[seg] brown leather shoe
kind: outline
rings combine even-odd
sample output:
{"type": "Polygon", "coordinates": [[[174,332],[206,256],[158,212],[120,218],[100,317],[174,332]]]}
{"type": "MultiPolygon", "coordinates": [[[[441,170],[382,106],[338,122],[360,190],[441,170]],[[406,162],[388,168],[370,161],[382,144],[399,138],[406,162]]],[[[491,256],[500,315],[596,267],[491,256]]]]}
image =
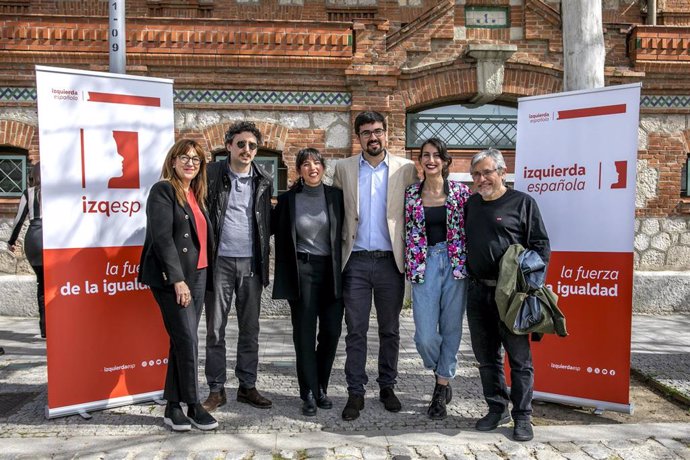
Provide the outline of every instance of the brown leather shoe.
{"type": "Polygon", "coordinates": [[[224,388],[217,392],[212,391],[207,398],[202,404],[202,405],[206,411],[211,412],[215,411],[219,407],[225,405],[227,401],[225,389],[224,388]]]}
{"type": "Polygon", "coordinates": [[[272,407],[272,402],[266,398],[261,395],[256,389],[257,388],[246,389],[239,387],[237,393],[237,401],[248,404],[256,408],[264,409],[268,409],[272,407]]]}

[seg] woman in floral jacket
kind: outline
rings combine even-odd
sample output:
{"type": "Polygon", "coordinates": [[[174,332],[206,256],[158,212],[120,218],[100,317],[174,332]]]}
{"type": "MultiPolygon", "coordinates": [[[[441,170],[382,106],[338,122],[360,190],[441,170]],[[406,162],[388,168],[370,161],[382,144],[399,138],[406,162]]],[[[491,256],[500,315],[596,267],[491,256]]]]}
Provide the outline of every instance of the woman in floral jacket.
{"type": "Polygon", "coordinates": [[[443,141],[433,137],[422,144],[418,158],[424,174],[424,180],[407,188],[405,196],[406,244],[405,265],[406,277],[412,284],[413,311],[416,331],[413,339],[426,367],[435,373],[435,387],[427,413],[431,419],[442,419],[447,415],[446,404],[453,398],[449,381],[456,375],[457,355],[461,339],[462,323],[466,301],[465,236],[463,207],[470,194],[468,187],[457,181],[447,180],[452,159],[443,141]]]}

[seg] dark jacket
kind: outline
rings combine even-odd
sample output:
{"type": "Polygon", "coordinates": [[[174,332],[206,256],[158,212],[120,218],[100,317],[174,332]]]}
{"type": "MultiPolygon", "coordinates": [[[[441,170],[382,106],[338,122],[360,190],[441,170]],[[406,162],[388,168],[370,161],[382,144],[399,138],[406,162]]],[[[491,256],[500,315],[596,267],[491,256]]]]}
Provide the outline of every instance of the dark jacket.
{"type": "MultiPolygon", "coordinates": [[[[200,244],[192,210],[187,202],[183,208],[177,201],[173,186],[168,180],[162,180],[153,185],[148,197],[146,207],[147,223],[145,240],[141,258],[138,278],[141,283],[154,287],[160,288],[171,286],[176,282],[185,281],[196,271],[199,257],[200,244]]],[[[210,223],[207,213],[202,209],[207,225],[207,252],[209,260],[214,251],[214,241],[210,223]]]]}
{"type": "MultiPolygon", "coordinates": [[[[253,272],[261,273],[263,285],[269,284],[270,225],[271,199],[273,192],[273,178],[259,165],[252,161],[253,183],[253,202],[254,210],[253,214],[254,236],[253,246],[254,262],[253,272]]],[[[207,207],[214,234],[218,243],[210,261],[215,265],[217,254],[217,249],[219,245],[226,211],[231,182],[227,171],[228,163],[223,161],[209,164],[207,169],[208,189],[207,207]]]]}
{"type": "Polygon", "coordinates": [[[558,298],[544,283],[547,268],[544,262],[536,251],[526,250],[521,244],[512,244],[501,258],[498,279],[495,294],[495,300],[498,308],[499,316],[511,332],[520,335],[532,333],[542,333],[556,334],[562,337],[567,336],[566,319],[557,304],[558,298]]]}
{"type": "MultiPolygon", "coordinates": [[[[299,273],[296,252],[295,204],[296,190],[291,190],[278,197],[278,202],[271,219],[271,230],[275,237],[275,268],[273,292],[273,298],[293,300],[300,297],[298,277],[299,273]]],[[[342,256],[341,236],[344,216],[343,197],[342,190],[324,184],[324,191],[327,207],[330,229],[331,267],[334,282],[333,286],[335,299],[342,298],[341,268],[342,256]]]]}

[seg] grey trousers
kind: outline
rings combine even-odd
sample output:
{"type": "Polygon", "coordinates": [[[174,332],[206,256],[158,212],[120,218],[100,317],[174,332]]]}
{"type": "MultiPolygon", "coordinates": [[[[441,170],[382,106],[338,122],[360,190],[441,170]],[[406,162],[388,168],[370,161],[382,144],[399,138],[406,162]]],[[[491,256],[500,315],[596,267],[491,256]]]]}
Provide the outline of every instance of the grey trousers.
{"type": "Polygon", "coordinates": [[[226,348],[225,334],[228,316],[230,311],[234,294],[239,330],[235,374],[239,382],[239,386],[246,389],[255,388],[258,363],[258,338],[260,330],[259,322],[262,287],[261,275],[252,272],[252,258],[218,257],[214,268],[213,279],[214,291],[206,294],[206,323],[207,327],[205,372],[210,391],[221,391],[227,379],[226,348]]]}

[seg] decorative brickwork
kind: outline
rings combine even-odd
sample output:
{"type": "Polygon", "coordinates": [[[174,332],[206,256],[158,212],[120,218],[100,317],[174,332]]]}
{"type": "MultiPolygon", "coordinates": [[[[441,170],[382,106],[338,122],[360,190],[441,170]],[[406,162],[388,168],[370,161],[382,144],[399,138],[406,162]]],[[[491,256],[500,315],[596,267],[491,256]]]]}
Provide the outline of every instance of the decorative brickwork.
{"type": "Polygon", "coordinates": [[[690,27],[669,27],[647,26],[635,26],[631,34],[628,44],[630,54],[633,60],[633,64],[637,66],[639,63],[647,61],[657,62],[661,61],[682,62],[690,62],[690,27]]]}
{"type": "MultiPolygon", "coordinates": [[[[360,150],[356,142],[351,142],[353,119],[360,110],[375,109],[387,115],[390,153],[411,156],[405,146],[407,113],[434,106],[470,102],[479,95],[478,64],[468,49],[486,45],[517,46],[517,51],[505,61],[503,84],[497,102],[514,106],[519,97],[557,92],[562,89],[563,67],[560,0],[230,0],[127,0],[127,73],[175,79],[176,135],[198,139],[209,151],[223,146],[223,134],[230,121],[249,118],[261,124],[266,136],[265,148],[282,156],[290,177],[294,177],[294,156],[300,148],[310,145],[321,149],[330,158],[340,158],[360,150]],[[466,12],[472,8],[500,8],[506,15],[497,26],[467,27],[466,12]]],[[[605,83],[612,85],[642,81],[637,219],[656,219],[660,224],[690,214],[690,200],[680,197],[680,171],[688,153],[690,132],[690,26],[685,22],[690,12],[690,0],[659,0],[658,26],[645,26],[644,1],[609,0],[602,3],[606,51],[605,83]]],[[[0,0],[0,107],[5,128],[15,133],[7,145],[24,146],[33,160],[38,154],[37,123],[25,113],[35,109],[34,64],[107,71],[107,2],[103,0],[0,0]]],[[[466,173],[471,151],[454,151],[453,171],[466,173]]],[[[661,266],[676,267],[673,257],[666,252],[661,266]]],[[[688,230],[677,237],[666,231],[671,239],[687,238],[688,230]]],[[[637,261],[657,257],[638,253],[637,261]]],[[[506,151],[511,169],[514,152],[506,151]]]]}
{"type": "MultiPolygon", "coordinates": [[[[37,134],[35,127],[21,122],[10,120],[0,120],[0,145],[9,145],[22,148],[31,152],[35,134],[37,134]]],[[[30,155],[30,157],[35,156],[36,155],[30,155]]]]}
{"type": "Polygon", "coordinates": [[[682,211],[679,206],[680,200],[680,187],[681,171],[687,159],[690,148],[688,141],[690,137],[690,130],[685,129],[677,131],[669,130],[665,132],[658,131],[650,132],[647,136],[647,149],[638,152],[638,160],[642,162],[649,168],[656,172],[656,196],[651,197],[644,202],[644,208],[636,210],[639,217],[660,217],[678,214],[682,211]]]}

